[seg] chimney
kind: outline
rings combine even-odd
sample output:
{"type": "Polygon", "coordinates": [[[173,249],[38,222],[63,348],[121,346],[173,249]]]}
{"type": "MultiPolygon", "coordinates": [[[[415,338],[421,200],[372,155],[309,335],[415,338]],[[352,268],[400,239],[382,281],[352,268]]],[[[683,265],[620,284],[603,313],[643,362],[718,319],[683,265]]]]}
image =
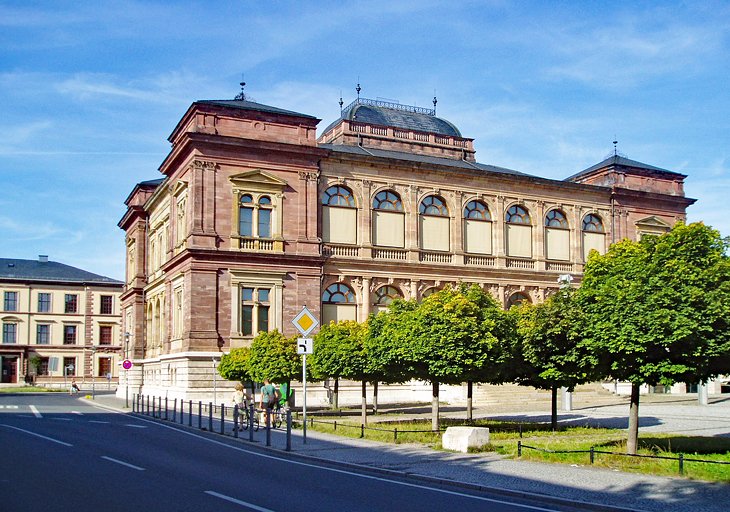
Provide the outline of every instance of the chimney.
{"type": "Polygon", "coordinates": [[[39,255],[38,257],[38,261],[41,263],[46,263],[50,260],[48,260],[48,255],[39,255]]]}

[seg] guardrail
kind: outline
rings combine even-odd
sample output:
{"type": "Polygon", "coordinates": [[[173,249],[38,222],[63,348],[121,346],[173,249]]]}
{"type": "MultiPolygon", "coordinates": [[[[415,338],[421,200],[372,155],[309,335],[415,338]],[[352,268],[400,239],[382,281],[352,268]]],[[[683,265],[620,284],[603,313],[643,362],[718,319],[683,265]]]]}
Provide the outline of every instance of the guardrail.
{"type": "MultiPolygon", "coordinates": [[[[206,404],[201,401],[195,403],[191,400],[186,401],[175,398],[171,400],[166,397],[136,394],[132,395],[132,412],[146,416],[183,425],[187,422],[187,427],[193,427],[197,422],[197,428],[222,435],[231,435],[235,438],[239,438],[239,433],[243,427],[248,430],[248,440],[254,443],[254,416],[259,413],[266,413],[265,429],[266,445],[271,447],[272,416],[275,412],[271,409],[256,409],[252,403],[248,407],[248,411],[244,412],[239,409],[238,404],[228,408],[224,404],[217,405],[210,402],[206,404]],[[244,427],[242,422],[244,418],[248,418],[248,424],[244,427]]],[[[291,451],[292,410],[286,409],[286,451],[291,451]]]]}
{"type": "Polygon", "coordinates": [[[522,449],[529,449],[546,453],[564,454],[573,453],[584,453],[589,454],[590,465],[595,463],[595,454],[603,454],[607,455],[654,459],[671,460],[678,462],[678,471],[679,475],[684,475],[684,462],[692,462],[712,464],[720,464],[729,465],[730,461],[716,461],[700,459],[688,458],[682,453],[675,457],[639,454],[630,454],[626,453],[597,450],[593,447],[588,450],[553,450],[525,445],[519,440],[517,445],[518,451],[518,457],[522,457],[522,449]]]}

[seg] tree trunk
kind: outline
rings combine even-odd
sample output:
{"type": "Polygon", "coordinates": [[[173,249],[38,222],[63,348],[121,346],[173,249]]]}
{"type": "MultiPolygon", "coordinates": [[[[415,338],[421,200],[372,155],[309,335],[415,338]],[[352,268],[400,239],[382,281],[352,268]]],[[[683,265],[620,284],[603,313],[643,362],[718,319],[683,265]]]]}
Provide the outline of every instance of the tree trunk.
{"type": "Polygon", "coordinates": [[[636,454],[638,443],[639,411],[640,384],[632,383],[629,418],[627,448],[627,454],[636,454]]]}
{"type": "Polygon", "coordinates": [[[339,381],[339,378],[335,378],[334,382],[333,403],[333,407],[336,411],[339,408],[338,403],[339,381]]]}
{"type": "Polygon", "coordinates": [[[367,412],[366,389],[366,382],[364,379],[361,384],[361,425],[367,425],[367,412]]]}
{"type": "Polygon", "coordinates": [[[432,431],[439,431],[439,384],[437,381],[433,381],[432,384],[432,431]]]}
{"type": "Polygon", "coordinates": [[[467,421],[471,422],[473,419],[473,405],[472,401],[473,397],[473,385],[472,381],[468,381],[467,384],[467,421]]]}
{"type": "Polygon", "coordinates": [[[551,391],[551,428],[553,432],[557,430],[557,399],[558,389],[556,386],[552,386],[551,391]]]}
{"type": "Polygon", "coordinates": [[[378,381],[374,381],[376,382],[373,382],[373,414],[378,414],[378,381]]]}

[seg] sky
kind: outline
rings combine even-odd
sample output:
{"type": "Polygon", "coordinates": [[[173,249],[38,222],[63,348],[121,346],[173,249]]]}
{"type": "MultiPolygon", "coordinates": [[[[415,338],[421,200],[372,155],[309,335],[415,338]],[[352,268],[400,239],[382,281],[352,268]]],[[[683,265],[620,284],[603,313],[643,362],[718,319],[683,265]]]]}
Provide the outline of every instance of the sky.
{"type": "Polygon", "coordinates": [[[688,209],[689,221],[702,221],[730,235],[730,1],[593,2],[447,1],[170,1],[0,0],[0,122],[5,130],[0,140],[0,257],[34,259],[41,253],[54,260],[118,280],[124,276],[124,233],[116,226],[126,210],[124,201],[137,182],[163,177],[157,169],[171,148],[166,138],[194,100],[233,99],[243,77],[250,100],[319,117],[321,130],[339,116],[339,97],[348,105],[359,82],[363,97],[431,108],[434,93],[438,99],[437,115],[454,123],[465,137],[474,138],[477,161],[552,179],[562,179],[601,161],[612,153],[616,139],[619,154],[634,160],[687,175],[685,194],[699,201],[688,209]]]}

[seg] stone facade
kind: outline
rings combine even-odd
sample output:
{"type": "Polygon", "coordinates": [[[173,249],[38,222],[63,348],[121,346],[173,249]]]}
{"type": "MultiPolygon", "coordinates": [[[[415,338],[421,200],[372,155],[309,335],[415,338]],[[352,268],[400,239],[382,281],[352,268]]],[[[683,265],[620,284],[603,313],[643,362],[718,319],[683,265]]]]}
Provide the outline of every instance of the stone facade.
{"type": "Polygon", "coordinates": [[[449,283],[479,283],[506,307],[520,300],[540,301],[558,288],[558,276],[570,274],[578,281],[590,248],[603,252],[614,241],[668,230],[694,201],[683,196],[684,175],[614,156],[565,180],[551,180],[476,162],[473,141],[428,110],[357,99],[316,139],[317,118],[243,100],[193,102],[169,138],[173,148],[160,167],[163,178],[138,184],[126,200],[128,210],[118,225],[126,232],[127,274],[122,301],[124,328],[130,332],[135,367],[129,374],[134,392],[163,393],[172,398],[203,399],[220,386],[215,373],[216,360],[231,348],[248,345],[258,331],[277,328],[289,336],[296,333],[291,321],[304,305],[324,321],[350,318],[362,321],[396,297],[417,299],[449,283]]]}

